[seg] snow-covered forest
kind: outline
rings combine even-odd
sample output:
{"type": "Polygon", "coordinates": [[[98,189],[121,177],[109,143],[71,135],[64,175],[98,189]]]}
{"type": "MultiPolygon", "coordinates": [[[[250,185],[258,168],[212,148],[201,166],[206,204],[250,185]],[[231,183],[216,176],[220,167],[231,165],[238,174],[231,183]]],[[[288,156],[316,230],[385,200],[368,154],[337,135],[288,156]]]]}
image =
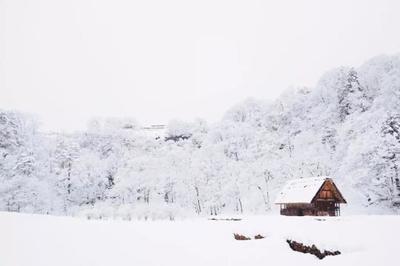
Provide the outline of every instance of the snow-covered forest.
{"type": "Polygon", "coordinates": [[[108,217],[151,219],[199,215],[214,215],[226,213],[262,213],[271,209],[276,194],[287,180],[302,177],[328,175],[334,178],[352,209],[362,212],[398,213],[400,207],[400,55],[375,57],[357,68],[340,67],[325,74],[313,88],[292,88],[273,102],[249,99],[231,108],[218,123],[210,124],[200,119],[192,122],[170,121],[163,135],[146,134],[134,119],[117,118],[95,119],[89,122],[87,131],[70,134],[40,132],[35,117],[20,112],[0,110],[0,210],[61,215],[84,215],[95,218],[108,217]]]}

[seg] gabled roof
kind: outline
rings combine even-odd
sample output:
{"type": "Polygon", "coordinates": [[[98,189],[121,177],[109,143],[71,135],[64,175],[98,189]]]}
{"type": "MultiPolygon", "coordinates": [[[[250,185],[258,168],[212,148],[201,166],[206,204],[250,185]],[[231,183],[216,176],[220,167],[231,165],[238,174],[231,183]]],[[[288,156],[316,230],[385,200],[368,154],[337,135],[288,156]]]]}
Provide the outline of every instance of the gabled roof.
{"type": "Polygon", "coordinates": [[[324,183],[329,177],[323,176],[325,177],[316,177],[296,179],[288,181],[281,191],[277,196],[276,201],[275,199],[275,204],[300,203],[311,203],[313,199],[324,183]]]}

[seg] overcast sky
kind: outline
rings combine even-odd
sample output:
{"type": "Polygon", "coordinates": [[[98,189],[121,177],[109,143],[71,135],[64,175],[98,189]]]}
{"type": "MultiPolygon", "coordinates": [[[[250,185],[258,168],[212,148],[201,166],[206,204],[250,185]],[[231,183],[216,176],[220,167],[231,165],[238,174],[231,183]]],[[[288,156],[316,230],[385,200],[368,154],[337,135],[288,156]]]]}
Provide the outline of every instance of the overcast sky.
{"type": "Polygon", "coordinates": [[[221,118],[225,111],[233,105],[249,97],[261,99],[273,99],[290,86],[313,86],[325,71],[341,65],[357,66],[374,55],[400,53],[400,1],[349,1],[328,0],[302,1],[204,0],[200,1],[152,0],[141,1],[123,0],[36,0],[32,1],[12,0],[0,0],[0,108],[19,110],[38,114],[45,130],[68,130],[85,129],[88,118],[95,116],[126,116],[133,117],[143,124],[165,123],[174,118],[188,120],[200,117],[213,122],[221,118]]]}

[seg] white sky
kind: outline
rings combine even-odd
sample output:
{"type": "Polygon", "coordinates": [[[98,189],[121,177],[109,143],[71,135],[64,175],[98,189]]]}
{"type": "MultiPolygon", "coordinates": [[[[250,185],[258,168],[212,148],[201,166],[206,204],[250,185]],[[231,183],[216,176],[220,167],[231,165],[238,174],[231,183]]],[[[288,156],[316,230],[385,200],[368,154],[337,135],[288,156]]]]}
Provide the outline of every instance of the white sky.
{"type": "Polygon", "coordinates": [[[233,105],[249,97],[274,100],[284,89],[292,85],[314,85],[325,71],[341,65],[357,66],[369,58],[384,53],[400,53],[400,1],[349,1],[328,0],[302,1],[205,0],[199,1],[179,0],[149,0],[143,1],[121,0],[62,0],[0,0],[0,108],[24,111],[38,114],[45,130],[69,130],[84,129],[89,118],[95,116],[126,116],[133,117],[143,124],[165,123],[174,118],[188,120],[199,117],[212,121],[220,119],[225,111],[233,105]]]}

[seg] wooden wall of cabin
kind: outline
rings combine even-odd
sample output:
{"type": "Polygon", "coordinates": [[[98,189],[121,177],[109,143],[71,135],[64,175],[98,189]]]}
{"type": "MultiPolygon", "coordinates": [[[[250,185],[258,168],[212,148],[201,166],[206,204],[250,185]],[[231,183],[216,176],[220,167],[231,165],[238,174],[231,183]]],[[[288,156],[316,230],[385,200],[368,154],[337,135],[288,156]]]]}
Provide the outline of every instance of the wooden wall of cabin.
{"type": "Polygon", "coordinates": [[[340,215],[340,207],[339,200],[336,188],[331,181],[328,180],[324,182],[324,183],[320,190],[318,192],[313,200],[313,203],[317,211],[316,215],[319,216],[336,216],[340,215]]]}
{"type": "Polygon", "coordinates": [[[323,185],[318,192],[314,198],[314,202],[316,200],[326,200],[337,201],[339,200],[338,197],[336,189],[332,182],[333,181],[326,180],[323,185]]]}
{"type": "Polygon", "coordinates": [[[336,216],[340,215],[340,211],[339,204],[331,201],[321,201],[314,204],[281,204],[280,214],[288,216],[336,216]]]}
{"type": "Polygon", "coordinates": [[[280,214],[282,215],[291,216],[309,216],[314,215],[316,214],[316,210],[314,205],[312,204],[299,204],[293,203],[295,204],[284,204],[281,208],[280,214]]]}

